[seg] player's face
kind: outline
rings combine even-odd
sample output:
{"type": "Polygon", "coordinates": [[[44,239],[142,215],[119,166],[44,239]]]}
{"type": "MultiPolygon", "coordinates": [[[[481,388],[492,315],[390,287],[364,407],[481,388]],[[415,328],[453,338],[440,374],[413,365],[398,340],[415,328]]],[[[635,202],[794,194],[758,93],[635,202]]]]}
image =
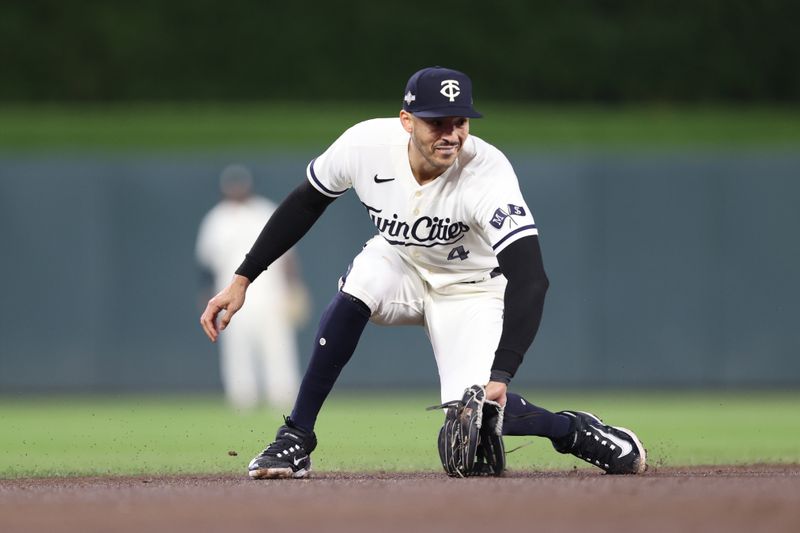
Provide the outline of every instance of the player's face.
{"type": "Polygon", "coordinates": [[[463,117],[421,118],[401,110],[401,120],[406,130],[410,133],[409,156],[412,168],[417,173],[421,174],[423,178],[433,178],[444,172],[455,160],[469,134],[469,118],[463,117]]]}

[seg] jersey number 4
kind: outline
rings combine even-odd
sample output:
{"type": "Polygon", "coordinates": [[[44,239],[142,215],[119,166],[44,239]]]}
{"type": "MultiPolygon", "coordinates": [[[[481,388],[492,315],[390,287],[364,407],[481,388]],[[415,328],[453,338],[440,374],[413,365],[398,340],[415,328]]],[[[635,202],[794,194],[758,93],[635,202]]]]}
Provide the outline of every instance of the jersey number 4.
{"type": "Polygon", "coordinates": [[[463,261],[467,259],[470,252],[464,249],[463,245],[459,245],[451,250],[447,258],[449,260],[453,260],[457,258],[463,261]]]}

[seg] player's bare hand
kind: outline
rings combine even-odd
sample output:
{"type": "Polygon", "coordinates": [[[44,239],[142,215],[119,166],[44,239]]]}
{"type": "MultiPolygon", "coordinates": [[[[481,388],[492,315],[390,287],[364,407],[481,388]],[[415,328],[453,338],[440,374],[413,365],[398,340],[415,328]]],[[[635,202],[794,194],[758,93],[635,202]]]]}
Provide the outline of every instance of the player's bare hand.
{"type": "Polygon", "coordinates": [[[505,406],[507,399],[506,395],[507,393],[507,384],[500,382],[491,381],[485,386],[486,395],[486,399],[489,400],[498,402],[501,406],[505,406]]]}
{"type": "Polygon", "coordinates": [[[205,333],[212,342],[216,342],[219,333],[227,327],[233,316],[244,305],[246,290],[250,283],[248,279],[242,276],[235,275],[231,283],[216,295],[210,299],[205,309],[200,318],[201,325],[205,333]],[[217,317],[224,311],[219,321],[219,326],[217,323],[217,317]]]}

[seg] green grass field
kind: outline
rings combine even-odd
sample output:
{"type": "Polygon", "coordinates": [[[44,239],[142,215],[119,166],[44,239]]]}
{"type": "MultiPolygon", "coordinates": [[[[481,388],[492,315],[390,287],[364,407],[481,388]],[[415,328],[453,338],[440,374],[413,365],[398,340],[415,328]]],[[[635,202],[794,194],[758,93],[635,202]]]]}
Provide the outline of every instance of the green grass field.
{"type": "MultiPolygon", "coordinates": [[[[219,396],[2,396],[0,404],[0,477],[136,474],[244,473],[248,461],[270,440],[281,421],[280,413],[265,411],[243,415],[230,411],[219,396]]],[[[727,392],[612,392],[560,393],[526,393],[527,397],[552,410],[570,408],[593,411],[609,423],[633,428],[647,447],[651,466],[672,466],[761,463],[800,463],[800,392],[745,391],[727,392]]],[[[440,469],[435,441],[442,415],[424,409],[439,400],[436,393],[380,394],[333,393],[316,428],[321,445],[313,455],[317,471],[407,471],[440,469]]],[[[570,456],[557,455],[544,438],[506,437],[506,449],[526,445],[508,456],[509,469],[562,469],[590,467],[570,456]]]]}
{"type": "MultiPolygon", "coordinates": [[[[45,150],[153,150],[160,151],[226,149],[284,150],[311,147],[324,148],[345,129],[357,121],[379,116],[396,116],[399,107],[390,102],[382,105],[328,102],[312,103],[273,103],[254,104],[166,104],[1,106],[0,111],[0,152],[19,152],[45,150]]],[[[478,107],[487,118],[473,121],[472,132],[505,149],[519,148],[539,150],[607,149],[737,149],[746,146],[795,150],[800,148],[800,107],[731,107],[662,105],[601,107],[484,104],[478,107]]]]}

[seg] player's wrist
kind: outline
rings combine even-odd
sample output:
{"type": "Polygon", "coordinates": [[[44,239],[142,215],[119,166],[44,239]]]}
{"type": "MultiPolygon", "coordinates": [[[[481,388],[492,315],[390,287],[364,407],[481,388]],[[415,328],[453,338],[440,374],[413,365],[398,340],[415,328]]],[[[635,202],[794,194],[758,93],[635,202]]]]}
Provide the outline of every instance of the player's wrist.
{"type": "Polygon", "coordinates": [[[250,253],[248,253],[243,261],[235,272],[236,276],[246,278],[250,282],[254,281],[265,269],[264,267],[254,260],[250,253]]]}
{"type": "Polygon", "coordinates": [[[490,382],[496,382],[508,385],[513,377],[510,372],[498,369],[492,369],[490,373],[490,382]]]}
{"type": "Polygon", "coordinates": [[[506,379],[510,380],[514,376],[522,361],[522,354],[507,348],[499,348],[495,351],[495,355],[493,363],[491,367],[491,372],[493,373],[497,372],[498,381],[501,379],[506,379]]]}
{"type": "Polygon", "coordinates": [[[251,284],[251,280],[247,277],[243,275],[238,274],[234,274],[231,284],[245,289],[251,284]]]}

